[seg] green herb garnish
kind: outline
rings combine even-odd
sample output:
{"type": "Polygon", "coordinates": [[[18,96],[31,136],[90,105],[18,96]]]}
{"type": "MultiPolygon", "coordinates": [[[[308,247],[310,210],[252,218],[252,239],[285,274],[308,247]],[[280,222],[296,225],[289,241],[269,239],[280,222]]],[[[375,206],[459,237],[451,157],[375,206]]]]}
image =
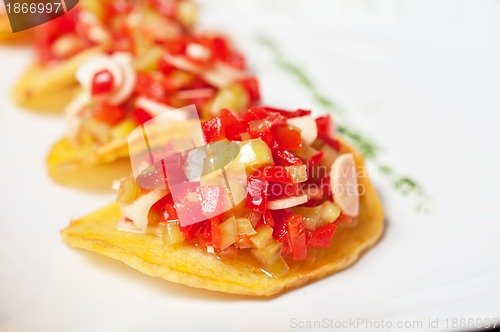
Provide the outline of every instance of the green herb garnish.
{"type": "Polygon", "coordinates": [[[405,196],[412,194],[419,198],[416,208],[417,212],[423,212],[427,211],[427,197],[419,183],[406,175],[399,175],[389,166],[379,161],[379,149],[372,139],[367,137],[360,132],[347,125],[344,118],[344,112],[331,100],[320,92],[313,82],[301,68],[288,60],[272,40],[264,36],[259,36],[258,41],[264,46],[271,51],[274,56],[276,63],[285,71],[295,78],[297,82],[303,86],[309,93],[314,101],[321,107],[335,115],[336,119],[338,134],[349,140],[365,157],[373,162],[381,173],[399,193],[405,196]]]}

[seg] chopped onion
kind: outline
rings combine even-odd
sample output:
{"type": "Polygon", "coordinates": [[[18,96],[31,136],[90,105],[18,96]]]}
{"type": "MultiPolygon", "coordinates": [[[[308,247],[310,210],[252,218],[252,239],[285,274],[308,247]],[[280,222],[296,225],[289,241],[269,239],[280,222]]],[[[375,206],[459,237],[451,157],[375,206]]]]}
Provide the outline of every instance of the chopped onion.
{"type": "Polygon", "coordinates": [[[267,202],[267,208],[270,210],[279,210],[296,206],[307,202],[308,198],[306,194],[296,196],[279,199],[267,202]]]}
{"type": "Polygon", "coordinates": [[[133,92],[136,82],[137,76],[132,63],[132,55],[129,53],[115,53],[112,55],[100,54],[90,58],[79,67],[76,73],[76,77],[81,86],[88,92],[91,91],[92,83],[95,75],[100,71],[107,70],[112,74],[114,84],[113,91],[107,95],[105,101],[113,105],[118,105],[124,102],[133,92]]]}
{"type": "Polygon", "coordinates": [[[238,225],[235,217],[231,217],[219,225],[219,226],[221,233],[221,242],[220,249],[224,249],[228,247],[234,243],[238,234],[238,225]]]}
{"type": "Polygon", "coordinates": [[[123,82],[119,85],[115,83],[116,89],[109,98],[108,102],[115,105],[119,105],[129,98],[135,88],[137,77],[136,71],[134,70],[132,62],[132,55],[129,53],[116,53],[112,55],[114,60],[118,63],[122,73],[123,77],[123,82]]]}
{"type": "Polygon", "coordinates": [[[176,121],[182,121],[187,120],[186,115],[182,112],[172,112],[175,108],[169,106],[158,102],[148,98],[143,97],[139,97],[136,101],[136,107],[140,108],[147,112],[154,117],[163,114],[167,112],[171,112],[173,117],[177,117],[176,121]]]}
{"type": "Polygon", "coordinates": [[[196,43],[189,43],[186,48],[186,53],[190,58],[198,60],[205,61],[209,59],[211,55],[211,50],[206,47],[200,44],[196,43]]]}
{"type": "Polygon", "coordinates": [[[139,234],[145,234],[145,231],[143,230],[138,229],[134,224],[133,222],[125,220],[126,219],[120,219],[116,227],[117,230],[122,231],[134,233],[139,234]]]}
{"type": "Polygon", "coordinates": [[[249,219],[247,218],[239,218],[237,219],[238,229],[238,235],[250,235],[248,236],[254,235],[257,233],[253,227],[249,219]]]}
{"type": "Polygon", "coordinates": [[[278,278],[287,275],[289,271],[289,267],[283,257],[279,257],[271,266],[268,266],[262,271],[267,273],[265,274],[271,274],[271,276],[278,277],[278,278]]]}
{"type": "Polygon", "coordinates": [[[213,85],[219,88],[221,88],[236,82],[242,79],[246,76],[245,72],[237,69],[220,61],[216,61],[212,67],[204,72],[203,75],[204,80],[213,85]]]}
{"type": "Polygon", "coordinates": [[[307,173],[307,169],[306,165],[293,165],[291,166],[285,166],[286,169],[291,176],[294,183],[299,183],[307,181],[308,178],[307,173]]]}
{"type": "Polygon", "coordinates": [[[120,208],[123,216],[133,221],[134,225],[139,229],[145,231],[147,227],[148,223],[148,215],[151,208],[156,202],[162,198],[167,194],[167,190],[154,190],[138,198],[130,204],[121,204],[120,208]]]}
{"type": "Polygon", "coordinates": [[[201,72],[203,68],[200,66],[191,61],[187,58],[184,56],[174,56],[170,54],[165,54],[163,58],[166,62],[174,67],[188,72],[197,74],[201,72]]]}
{"type": "Polygon", "coordinates": [[[262,248],[268,245],[273,239],[272,235],[273,231],[274,230],[270,227],[266,225],[259,227],[259,228],[256,233],[251,239],[252,244],[257,248],[262,248]]]}
{"type": "Polygon", "coordinates": [[[312,116],[309,115],[288,119],[287,122],[292,125],[300,129],[301,131],[301,137],[303,141],[306,145],[311,145],[318,136],[318,132],[317,125],[315,120],[312,116]]]}
{"type": "Polygon", "coordinates": [[[162,238],[165,246],[169,247],[170,246],[181,243],[185,240],[185,238],[183,234],[180,230],[179,225],[177,222],[166,222],[168,223],[164,223],[160,224],[160,225],[162,229],[162,238]]]}
{"type": "Polygon", "coordinates": [[[180,99],[196,99],[209,98],[214,94],[214,90],[210,88],[204,88],[200,89],[184,90],[178,92],[176,96],[180,99]]]}
{"type": "Polygon", "coordinates": [[[272,240],[271,243],[264,247],[260,248],[252,249],[251,252],[252,256],[262,265],[266,267],[272,266],[278,259],[282,257],[281,255],[282,243],[276,240],[272,240]]]}
{"type": "Polygon", "coordinates": [[[66,135],[69,140],[73,141],[77,138],[79,131],[81,127],[82,119],[82,114],[90,101],[90,95],[85,93],[80,93],[68,104],[65,110],[65,115],[67,123],[66,131],[66,135]]]}

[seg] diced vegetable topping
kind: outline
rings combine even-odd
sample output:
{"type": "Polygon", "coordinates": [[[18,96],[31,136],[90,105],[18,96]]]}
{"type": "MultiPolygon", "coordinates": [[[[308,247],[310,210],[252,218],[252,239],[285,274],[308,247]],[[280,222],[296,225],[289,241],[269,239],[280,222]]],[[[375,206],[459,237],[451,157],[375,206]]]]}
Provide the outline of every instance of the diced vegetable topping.
{"type": "MultiPolygon", "coordinates": [[[[331,147],[339,142],[320,130],[332,131],[333,125],[327,116],[315,121],[305,109],[292,112],[265,107],[253,107],[246,111],[237,113],[223,108],[217,115],[202,123],[202,129],[207,145],[169,156],[180,160],[175,165],[183,165],[185,179],[172,179],[175,183],[191,180],[183,191],[175,192],[183,198],[174,203],[171,194],[166,193],[151,208],[149,224],[164,225],[163,237],[166,245],[182,243],[194,244],[224,258],[237,257],[238,251],[247,250],[264,270],[275,277],[285,275],[289,270],[287,261],[311,259],[308,248],[329,248],[339,222],[352,222],[358,211],[358,195],[348,195],[339,189],[357,188],[356,165],[352,154],[340,154],[340,146],[331,147]],[[228,192],[221,186],[213,184],[213,174],[220,175],[231,169],[234,165],[241,165],[244,169],[245,185],[240,185],[242,193],[233,193],[232,198],[241,197],[244,202],[221,205],[228,192]],[[204,160],[208,154],[211,150],[210,170],[204,160]],[[306,134],[307,125],[316,128],[306,134]],[[327,166],[323,165],[325,160],[333,163],[327,166]],[[229,208],[219,210],[223,205],[229,208]],[[228,150],[228,145],[236,148],[228,150]]],[[[137,185],[133,186],[128,178],[122,182],[119,199],[125,207],[133,205],[145,197],[167,186],[165,175],[157,163],[145,168],[136,179],[137,185]]],[[[126,216],[135,222],[134,217],[140,218],[139,224],[143,225],[144,214],[136,215],[129,212],[126,216]]],[[[224,53],[224,47],[221,43],[213,54],[224,53]]],[[[233,184],[241,180],[229,177],[225,180],[233,184]]]]}

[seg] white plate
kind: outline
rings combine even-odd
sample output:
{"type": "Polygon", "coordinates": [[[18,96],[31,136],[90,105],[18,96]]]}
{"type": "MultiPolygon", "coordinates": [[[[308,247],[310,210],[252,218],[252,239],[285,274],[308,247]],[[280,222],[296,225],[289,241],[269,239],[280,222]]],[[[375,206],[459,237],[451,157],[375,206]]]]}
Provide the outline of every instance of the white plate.
{"type": "Polygon", "coordinates": [[[500,212],[498,205],[500,182],[499,86],[500,74],[500,45],[498,41],[500,2],[492,0],[478,1],[315,1],[252,1],[202,1],[201,16],[204,28],[228,31],[243,49],[261,79],[264,100],[276,106],[311,108],[321,111],[301,86],[278,68],[268,52],[254,40],[258,32],[274,38],[282,50],[311,76],[323,93],[341,105],[350,123],[372,137],[383,149],[381,160],[419,180],[430,197],[430,213],[415,213],[415,199],[401,197],[379,174],[373,174],[387,210],[387,228],[383,240],[352,267],[345,271],[272,299],[257,300],[193,289],[144,276],[120,263],[92,254],[66,247],[59,238],[59,231],[74,217],[82,216],[113,200],[114,194],[105,188],[66,187],[50,182],[44,167],[45,157],[50,145],[63,132],[64,122],[60,117],[37,114],[17,109],[8,99],[8,93],[15,79],[30,61],[28,50],[1,48],[0,146],[2,153],[0,223],[0,331],[53,331],[220,330],[277,331],[294,330],[316,320],[325,328],[339,325],[360,331],[390,323],[396,331],[401,323],[422,330],[465,330],[473,327],[467,319],[473,318],[478,327],[500,314],[500,212]]]}

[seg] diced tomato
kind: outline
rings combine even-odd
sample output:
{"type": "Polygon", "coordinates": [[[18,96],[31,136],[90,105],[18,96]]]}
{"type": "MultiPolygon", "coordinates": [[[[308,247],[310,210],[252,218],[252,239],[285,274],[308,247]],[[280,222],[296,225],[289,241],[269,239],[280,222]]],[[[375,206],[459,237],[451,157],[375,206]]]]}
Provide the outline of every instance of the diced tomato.
{"type": "Polygon", "coordinates": [[[250,176],[248,180],[247,186],[246,207],[255,211],[262,213],[266,212],[267,199],[268,181],[256,178],[250,176]]]}
{"type": "Polygon", "coordinates": [[[325,248],[329,247],[332,239],[337,228],[337,224],[331,223],[322,226],[313,231],[306,231],[307,245],[314,248],[325,248]]]}
{"type": "Polygon", "coordinates": [[[279,125],[281,126],[276,126],[272,128],[272,132],[275,142],[275,146],[272,147],[281,150],[299,150],[302,146],[302,141],[300,131],[287,126],[279,125]]]}
{"type": "Polygon", "coordinates": [[[114,125],[122,121],[125,117],[125,112],[122,107],[112,105],[105,103],[97,103],[94,107],[93,117],[97,120],[104,122],[110,125],[114,125]]]}
{"type": "Polygon", "coordinates": [[[108,93],[113,90],[114,82],[114,78],[110,71],[108,70],[103,70],[98,72],[94,75],[91,87],[91,94],[95,96],[96,95],[98,95],[108,93]]]}
{"type": "Polygon", "coordinates": [[[288,235],[292,251],[292,258],[295,260],[301,260],[307,258],[307,250],[306,239],[305,226],[302,221],[302,216],[297,214],[293,214],[288,218],[287,223],[288,235]]]}
{"type": "Polygon", "coordinates": [[[144,110],[139,108],[140,109],[136,109],[132,114],[133,119],[140,125],[144,124],[145,123],[153,118],[148,112],[144,110]]]}
{"type": "Polygon", "coordinates": [[[252,76],[239,81],[243,86],[247,92],[248,95],[250,99],[251,104],[253,104],[259,101],[261,97],[260,92],[259,83],[256,77],[252,76]]]}
{"type": "Polygon", "coordinates": [[[284,166],[297,165],[301,165],[303,164],[302,160],[290,152],[285,150],[273,150],[273,158],[276,165],[284,166]]]}

